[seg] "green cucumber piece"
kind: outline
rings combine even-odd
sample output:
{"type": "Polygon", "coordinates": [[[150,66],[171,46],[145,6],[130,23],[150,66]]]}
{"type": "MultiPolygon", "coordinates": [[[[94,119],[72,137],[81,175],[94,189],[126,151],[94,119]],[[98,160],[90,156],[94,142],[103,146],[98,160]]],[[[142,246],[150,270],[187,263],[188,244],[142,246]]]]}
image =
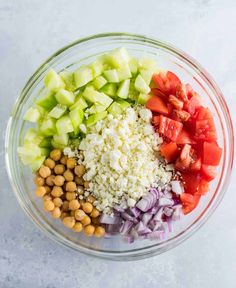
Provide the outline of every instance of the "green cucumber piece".
{"type": "Polygon", "coordinates": [[[59,135],[54,135],[53,137],[53,141],[58,144],[65,145],[65,146],[68,145],[69,139],[69,138],[68,134],[61,134],[59,135]]]}
{"type": "Polygon", "coordinates": [[[70,111],[69,114],[73,127],[75,135],[76,134],[79,132],[79,127],[82,122],[83,122],[84,114],[83,110],[79,109],[77,109],[70,111]]]}
{"type": "Polygon", "coordinates": [[[107,83],[106,85],[102,87],[101,91],[108,95],[112,97],[115,97],[116,95],[117,88],[117,84],[113,83],[107,83]]]}
{"type": "Polygon", "coordinates": [[[153,72],[152,70],[140,69],[139,72],[142,77],[148,86],[149,84],[150,86],[151,79],[152,81],[153,72]]]}
{"type": "Polygon", "coordinates": [[[157,69],[157,63],[154,59],[150,58],[143,58],[139,59],[138,63],[139,67],[139,70],[142,69],[148,70],[153,72],[152,73],[157,69]]]}
{"type": "Polygon", "coordinates": [[[86,119],[86,126],[89,127],[93,125],[99,121],[103,119],[107,116],[107,111],[103,111],[103,112],[96,114],[94,114],[90,116],[86,119]]]}
{"type": "Polygon", "coordinates": [[[109,106],[112,102],[113,101],[110,97],[103,93],[97,91],[93,89],[95,88],[90,87],[86,87],[83,93],[83,97],[86,98],[84,99],[91,103],[98,103],[100,104],[109,106]]]}
{"type": "Polygon", "coordinates": [[[88,107],[88,105],[81,95],[79,95],[75,102],[72,106],[69,107],[69,110],[80,109],[84,110],[84,109],[88,107]]]}
{"type": "Polygon", "coordinates": [[[134,85],[136,90],[143,93],[147,94],[151,91],[149,87],[146,83],[145,81],[140,74],[136,77],[134,85]]]}
{"type": "Polygon", "coordinates": [[[97,77],[102,74],[103,70],[103,64],[101,60],[96,60],[96,61],[90,64],[89,63],[89,68],[92,70],[93,74],[93,78],[97,77]]]}
{"type": "Polygon", "coordinates": [[[119,82],[119,78],[116,70],[114,69],[109,69],[111,70],[107,70],[103,72],[104,75],[107,81],[111,83],[117,83],[119,82]]]}
{"type": "Polygon", "coordinates": [[[20,158],[23,164],[26,165],[32,163],[37,157],[41,156],[41,150],[36,144],[32,143],[28,143],[23,146],[17,148],[17,151],[20,158]]]}
{"type": "Polygon", "coordinates": [[[75,90],[74,73],[70,71],[66,70],[63,71],[59,73],[59,74],[65,83],[66,84],[65,89],[70,91],[74,91],[75,90]]]}
{"type": "Polygon", "coordinates": [[[48,156],[50,153],[50,149],[45,147],[40,147],[41,155],[46,156],[48,156]]]}
{"type": "Polygon", "coordinates": [[[114,116],[121,114],[123,111],[129,107],[130,107],[130,103],[126,102],[128,101],[120,100],[116,100],[118,101],[113,102],[111,106],[109,107],[107,111],[114,116]]]}
{"type": "Polygon", "coordinates": [[[38,109],[36,108],[30,107],[26,112],[23,117],[24,120],[27,121],[35,123],[38,122],[39,118],[40,120],[41,115],[38,109]]]}
{"type": "Polygon", "coordinates": [[[131,58],[129,62],[129,67],[132,74],[132,75],[136,75],[138,71],[138,62],[136,58],[131,58]]]}
{"type": "Polygon", "coordinates": [[[71,120],[69,116],[70,115],[65,115],[63,116],[56,121],[56,124],[57,134],[65,134],[71,132],[75,131],[74,130],[71,120]]]}
{"type": "Polygon", "coordinates": [[[39,145],[40,148],[51,148],[51,143],[52,137],[46,137],[44,138],[43,138],[39,145]]]}
{"type": "Polygon", "coordinates": [[[45,95],[38,100],[36,102],[37,105],[47,110],[51,110],[57,103],[55,96],[56,95],[52,92],[47,92],[45,95]]]}
{"type": "Polygon", "coordinates": [[[39,123],[39,128],[42,134],[44,134],[46,136],[51,136],[55,134],[56,132],[56,120],[54,118],[50,117],[47,117],[43,119],[41,123],[39,123]]]}
{"type": "Polygon", "coordinates": [[[48,115],[51,117],[58,119],[59,118],[66,112],[67,108],[66,106],[59,104],[57,104],[49,113],[48,115]]]}
{"type": "Polygon", "coordinates": [[[62,144],[60,144],[56,142],[52,139],[51,142],[52,147],[58,149],[63,150],[66,146],[62,144]]]}
{"type": "Polygon", "coordinates": [[[119,68],[117,67],[121,67],[124,63],[128,63],[130,59],[130,57],[127,50],[123,47],[116,49],[110,53],[110,61],[113,66],[119,68]]]}
{"type": "Polygon", "coordinates": [[[50,69],[46,76],[45,75],[44,81],[46,88],[50,91],[56,92],[58,90],[62,88],[65,88],[65,83],[62,79],[59,74],[58,74],[52,69],[50,69]]]}
{"type": "Polygon", "coordinates": [[[100,77],[95,78],[93,82],[94,87],[99,90],[100,89],[107,83],[107,80],[102,76],[98,76],[100,77]]]}
{"type": "Polygon", "coordinates": [[[36,129],[30,128],[27,131],[27,132],[24,138],[24,145],[28,143],[33,143],[37,145],[38,145],[42,142],[43,138],[43,136],[41,135],[39,135],[38,131],[34,130],[36,129]]]}
{"type": "Polygon", "coordinates": [[[123,110],[124,110],[130,107],[132,105],[130,103],[124,100],[120,99],[116,101],[121,107],[123,110]]]}
{"type": "Polygon", "coordinates": [[[94,76],[93,74],[93,70],[91,68],[83,66],[83,67],[78,68],[74,73],[74,75],[75,85],[76,89],[81,87],[87,84],[88,83],[93,80],[94,76]]]}
{"type": "Polygon", "coordinates": [[[134,83],[134,79],[131,79],[130,83],[129,92],[129,99],[134,100],[132,101],[136,101],[138,97],[139,93],[135,88],[134,83]]]}
{"type": "Polygon", "coordinates": [[[121,81],[131,78],[132,76],[129,65],[127,64],[129,63],[124,63],[121,67],[117,69],[117,73],[118,75],[119,81],[121,81]]]}
{"type": "Polygon", "coordinates": [[[128,98],[129,90],[130,83],[130,79],[126,79],[128,80],[124,80],[120,85],[117,91],[117,96],[119,96],[119,97],[124,99],[128,98]]]}
{"type": "Polygon", "coordinates": [[[43,156],[38,156],[37,158],[33,160],[34,161],[29,164],[29,165],[32,171],[35,172],[41,167],[44,162],[46,158],[46,156],[42,155],[43,156]]]}
{"type": "Polygon", "coordinates": [[[151,95],[149,94],[140,93],[138,97],[137,102],[140,104],[145,105],[147,101],[151,98],[151,95]]]}
{"type": "Polygon", "coordinates": [[[88,109],[85,111],[88,112],[90,114],[96,114],[104,111],[108,109],[107,108],[111,105],[108,103],[106,105],[96,104],[97,103],[94,104],[88,109]]]}
{"type": "Polygon", "coordinates": [[[62,105],[69,106],[73,105],[74,104],[75,96],[73,92],[68,91],[64,89],[60,89],[56,94],[55,97],[58,103],[62,105]]]}

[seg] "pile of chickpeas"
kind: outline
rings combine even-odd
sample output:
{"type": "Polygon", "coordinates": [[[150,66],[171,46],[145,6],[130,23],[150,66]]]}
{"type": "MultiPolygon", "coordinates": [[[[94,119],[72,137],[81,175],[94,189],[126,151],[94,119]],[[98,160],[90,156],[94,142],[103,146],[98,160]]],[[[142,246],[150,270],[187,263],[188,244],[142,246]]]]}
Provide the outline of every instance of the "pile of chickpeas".
{"type": "Polygon", "coordinates": [[[42,198],[45,211],[50,212],[53,218],[60,218],[65,226],[72,229],[76,232],[84,231],[85,235],[90,236],[103,237],[105,233],[105,229],[99,222],[100,212],[95,208],[93,204],[96,199],[85,190],[89,188],[89,182],[83,180],[83,175],[86,173],[85,168],[82,164],[78,165],[75,158],[69,158],[63,154],[61,150],[55,149],[50,152],[50,157],[48,157],[38,171],[34,180],[37,187],[36,190],[36,196],[42,198]]]}

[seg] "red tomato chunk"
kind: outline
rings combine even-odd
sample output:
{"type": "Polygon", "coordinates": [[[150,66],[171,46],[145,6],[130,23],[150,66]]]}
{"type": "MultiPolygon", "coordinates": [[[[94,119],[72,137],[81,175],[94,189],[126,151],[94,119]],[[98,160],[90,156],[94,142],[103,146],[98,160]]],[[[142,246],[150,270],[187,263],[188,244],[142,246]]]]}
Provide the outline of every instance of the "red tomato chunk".
{"type": "Polygon", "coordinates": [[[203,164],[215,166],[219,165],[222,153],[222,148],[219,147],[217,143],[213,142],[214,143],[204,142],[203,147],[203,164]]]}
{"type": "Polygon", "coordinates": [[[160,133],[167,138],[172,141],[176,141],[177,138],[182,129],[183,125],[183,124],[179,122],[166,117],[161,115],[160,118],[159,133],[160,133]]]}

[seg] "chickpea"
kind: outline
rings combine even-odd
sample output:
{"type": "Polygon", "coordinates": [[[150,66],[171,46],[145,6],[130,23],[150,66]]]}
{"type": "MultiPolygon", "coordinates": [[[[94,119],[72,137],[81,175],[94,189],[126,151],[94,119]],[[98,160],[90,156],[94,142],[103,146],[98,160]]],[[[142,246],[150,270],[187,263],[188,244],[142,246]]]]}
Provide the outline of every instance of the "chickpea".
{"type": "Polygon", "coordinates": [[[50,158],[48,158],[44,161],[44,165],[50,168],[50,169],[54,169],[55,165],[55,161],[50,158]]]}
{"type": "Polygon", "coordinates": [[[54,169],[55,174],[60,175],[62,175],[65,171],[65,166],[62,164],[57,164],[54,169]]]}
{"type": "Polygon", "coordinates": [[[81,223],[84,225],[82,226],[86,226],[90,224],[91,222],[91,218],[87,215],[85,215],[83,219],[82,218],[81,223]]]}
{"type": "Polygon", "coordinates": [[[100,212],[94,207],[90,215],[92,218],[97,218],[100,214],[100,212]]]}
{"type": "Polygon", "coordinates": [[[50,200],[46,200],[45,202],[44,200],[44,207],[45,211],[52,211],[55,207],[54,203],[50,200]]]}
{"type": "Polygon", "coordinates": [[[63,223],[66,227],[70,228],[74,228],[73,227],[75,224],[75,218],[73,217],[67,216],[69,217],[66,217],[63,219],[63,223]]]}
{"type": "Polygon", "coordinates": [[[98,237],[99,238],[104,236],[105,232],[105,231],[104,227],[101,226],[97,226],[95,229],[94,233],[95,237],[98,237]]]}
{"type": "Polygon", "coordinates": [[[89,202],[84,202],[86,203],[82,204],[82,208],[86,214],[87,212],[88,214],[92,212],[93,208],[93,205],[89,202]]]}
{"type": "Polygon", "coordinates": [[[81,200],[79,200],[81,207],[85,202],[85,200],[83,199],[81,200]]]}
{"type": "Polygon", "coordinates": [[[54,184],[57,186],[63,186],[64,182],[65,182],[65,178],[61,175],[56,175],[58,176],[55,176],[54,180],[54,184]]]}
{"type": "Polygon", "coordinates": [[[88,181],[84,181],[84,186],[87,190],[90,186],[88,181]]]}
{"type": "Polygon", "coordinates": [[[69,209],[69,202],[68,201],[64,201],[62,205],[62,210],[64,211],[68,211],[69,209]]]}
{"type": "Polygon", "coordinates": [[[46,192],[47,194],[51,192],[51,188],[49,186],[45,185],[44,188],[45,186],[46,192]]]}
{"type": "Polygon", "coordinates": [[[90,236],[89,237],[93,235],[95,230],[95,227],[92,225],[86,225],[88,226],[84,227],[84,234],[85,232],[86,236],[90,236]]]}
{"type": "Polygon", "coordinates": [[[96,199],[94,196],[90,195],[89,195],[86,200],[91,203],[93,203],[96,199]]]}
{"type": "Polygon", "coordinates": [[[61,215],[61,217],[60,217],[62,221],[65,217],[68,217],[70,215],[66,212],[62,212],[61,215]]]}
{"type": "Polygon", "coordinates": [[[36,190],[36,196],[38,197],[42,197],[46,194],[46,190],[44,186],[38,186],[36,190]]]}
{"type": "Polygon", "coordinates": [[[34,182],[36,186],[43,186],[45,183],[45,179],[39,176],[37,176],[34,178],[34,182]]]}
{"type": "Polygon", "coordinates": [[[82,165],[78,165],[76,167],[75,165],[74,172],[78,177],[82,177],[85,173],[85,166],[81,164],[82,165]]]}
{"type": "Polygon", "coordinates": [[[73,158],[68,158],[67,161],[67,168],[69,169],[73,169],[76,165],[76,160],[73,158]]]}
{"type": "Polygon", "coordinates": [[[75,219],[79,221],[80,221],[86,216],[85,212],[81,209],[77,209],[79,210],[75,210],[75,219]]]}
{"type": "Polygon", "coordinates": [[[63,193],[63,191],[61,187],[59,186],[54,186],[51,192],[51,195],[54,197],[60,197],[63,193]]]}
{"type": "Polygon", "coordinates": [[[80,222],[76,222],[72,229],[76,232],[81,232],[83,228],[82,224],[80,222]]]}
{"type": "Polygon", "coordinates": [[[55,162],[56,161],[60,160],[62,154],[61,150],[57,149],[55,149],[51,151],[50,154],[51,160],[52,158],[55,162]]]}
{"type": "Polygon", "coordinates": [[[70,181],[66,183],[66,191],[71,192],[77,191],[76,190],[76,183],[74,182],[70,181]]]}
{"type": "Polygon", "coordinates": [[[73,211],[70,211],[70,216],[75,217],[75,210],[71,210],[73,211]]]}
{"type": "Polygon", "coordinates": [[[53,199],[53,202],[56,207],[61,207],[63,204],[63,202],[61,198],[57,197],[53,199]]]}
{"type": "Polygon", "coordinates": [[[72,210],[76,210],[80,208],[80,204],[78,200],[76,199],[74,199],[70,201],[69,204],[69,209],[72,210]]]}
{"type": "Polygon", "coordinates": [[[66,195],[66,199],[69,201],[76,199],[76,193],[72,192],[67,192],[66,195]]]}
{"type": "Polygon", "coordinates": [[[64,155],[64,156],[61,157],[60,162],[61,164],[66,165],[67,163],[67,161],[68,157],[64,155]]]}
{"type": "Polygon", "coordinates": [[[51,213],[53,218],[60,218],[61,216],[61,211],[59,207],[55,207],[52,211],[51,213]]]}
{"type": "Polygon", "coordinates": [[[68,169],[68,170],[65,171],[63,175],[66,181],[73,181],[74,180],[74,176],[72,172],[68,169]]]}
{"type": "Polygon", "coordinates": [[[42,178],[46,178],[51,175],[51,172],[50,168],[43,165],[42,165],[39,170],[39,174],[42,178]]]}
{"type": "Polygon", "coordinates": [[[44,203],[45,201],[49,201],[53,199],[52,198],[50,195],[44,195],[43,198],[44,203]]]}
{"type": "Polygon", "coordinates": [[[83,195],[84,193],[84,187],[82,186],[78,186],[77,190],[79,195],[83,195]]]}
{"type": "Polygon", "coordinates": [[[84,179],[81,177],[75,176],[75,181],[77,185],[84,185],[84,179]]]}
{"type": "Polygon", "coordinates": [[[55,175],[51,175],[47,177],[46,180],[46,184],[49,186],[53,186],[54,184],[55,175]]]}

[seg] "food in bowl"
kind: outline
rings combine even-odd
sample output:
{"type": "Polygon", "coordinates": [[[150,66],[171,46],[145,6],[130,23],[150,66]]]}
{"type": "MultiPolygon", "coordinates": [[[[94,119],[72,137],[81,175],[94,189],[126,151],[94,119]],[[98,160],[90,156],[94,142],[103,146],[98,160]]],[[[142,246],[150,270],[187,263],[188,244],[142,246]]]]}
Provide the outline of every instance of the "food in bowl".
{"type": "Polygon", "coordinates": [[[83,231],[88,236],[104,237],[120,234],[129,244],[138,239],[150,239],[157,240],[164,239],[174,228],[174,223],[195,209],[203,195],[209,191],[209,183],[216,177],[216,168],[220,162],[222,151],[217,142],[217,135],[213,116],[209,108],[205,107],[201,98],[189,84],[184,84],[172,71],[165,71],[158,66],[155,60],[148,58],[134,58],[129,55],[125,48],[118,48],[110,53],[99,57],[96,61],[86,66],[79,67],[76,71],[65,70],[59,73],[53,70],[49,71],[45,78],[45,95],[37,99],[32,107],[25,113],[24,120],[37,124],[34,128],[29,128],[24,139],[24,145],[18,148],[18,153],[23,163],[29,166],[35,174],[36,195],[43,199],[44,209],[54,217],[62,220],[63,224],[77,233],[83,231]]]}

